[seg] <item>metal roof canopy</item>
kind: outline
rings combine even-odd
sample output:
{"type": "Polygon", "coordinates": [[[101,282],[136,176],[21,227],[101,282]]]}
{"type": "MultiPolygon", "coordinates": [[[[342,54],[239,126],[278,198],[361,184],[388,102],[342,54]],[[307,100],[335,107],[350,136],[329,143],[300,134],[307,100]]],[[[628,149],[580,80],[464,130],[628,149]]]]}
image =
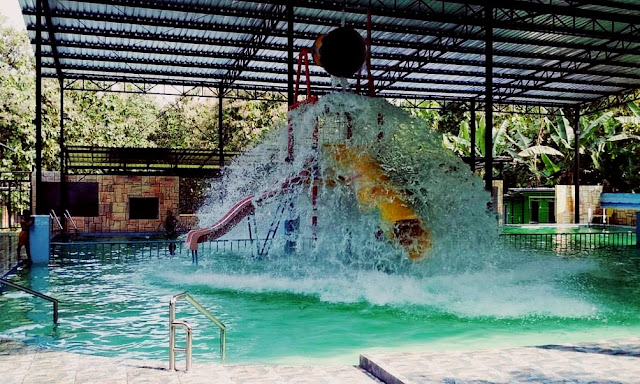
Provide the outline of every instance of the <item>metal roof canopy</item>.
{"type": "MultiPolygon", "coordinates": [[[[42,0],[42,76],[64,78],[66,89],[83,89],[87,81],[102,82],[102,87],[112,91],[111,85],[121,82],[133,84],[141,92],[158,93],[158,85],[173,86],[177,93],[217,96],[216,91],[248,90],[248,97],[261,98],[268,92],[285,95],[292,78],[291,48],[297,53],[304,47],[310,47],[317,36],[343,24],[356,28],[365,36],[367,10],[372,13],[372,70],[377,95],[381,97],[462,102],[473,100],[480,110],[489,94],[496,111],[504,111],[506,105],[521,111],[541,106],[553,108],[580,108],[583,114],[639,98],[640,78],[640,8],[636,0],[516,0],[505,2],[473,0],[435,1],[371,0],[367,1],[273,0],[259,2],[228,0],[42,0]],[[485,87],[487,79],[492,86],[489,93],[485,87]],[[195,91],[199,86],[211,91],[195,91]]],[[[36,0],[19,0],[32,42],[36,41],[36,0]]],[[[311,70],[313,92],[322,93],[332,90],[329,75],[314,65],[311,70]]]]}
{"type": "MultiPolygon", "coordinates": [[[[294,53],[311,46],[317,36],[343,24],[357,29],[364,35],[369,11],[372,16],[371,66],[375,91],[379,97],[461,103],[471,112],[472,134],[475,138],[474,116],[476,108],[485,110],[487,126],[493,126],[493,112],[525,112],[544,107],[548,112],[564,107],[577,128],[580,116],[640,98],[640,8],[637,0],[388,0],[269,0],[258,2],[233,0],[20,0],[28,31],[35,46],[36,66],[36,105],[41,105],[41,77],[58,77],[62,89],[83,89],[86,82],[93,82],[104,90],[126,92],[118,83],[126,83],[144,93],[154,93],[157,85],[173,86],[182,94],[208,95],[206,89],[216,90],[221,110],[223,97],[231,90],[246,91],[257,97],[286,94],[289,104],[293,103],[294,53]]],[[[40,190],[42,161],[41,108],[36,108],[36,190],[40,190]]],[[[312,77],[313,93],[320,94],[332,91],[331,81],[325,72],[313,66],[312,77]]],[[[579,144],[575,142],[574,190],[575,221],[579,222],[579,144]]],[[[492,153],[485,151],[485,189],[492,190],[492,153]]],[[[491,130],[485,130],[485,148],[492,148],[491,130]]],[[[475,149],[472,145],[470,158],[475,158],[475,149]]],[[[219,153],[222,158],[223,144],[221,139],[219,153]]]]}
{"type": "MultiPolygon", "coordinates": [[[[195,177],[216,176],[221,172],[219,150],[203,150],[160,148],[125,148],[78,146],[69,146],[64,149],[65,161],[65,169],[79,174],[97,171],[107,174],[129,174],[140,175],[144,174],[159,175],[169,175],[195,177]]],[[[238,152],[224,152],[225,163],[228,163],[238,152]]]]}

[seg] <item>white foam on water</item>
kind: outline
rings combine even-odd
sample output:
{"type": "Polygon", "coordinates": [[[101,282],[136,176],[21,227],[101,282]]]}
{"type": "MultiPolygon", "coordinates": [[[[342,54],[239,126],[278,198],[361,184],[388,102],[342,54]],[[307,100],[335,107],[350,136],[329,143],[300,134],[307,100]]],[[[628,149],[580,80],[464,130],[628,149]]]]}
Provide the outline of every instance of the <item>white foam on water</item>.
{"type": "Polygon", "coordinates": [[[219,273],[203,268],[191,274],[175,271],[163,271],[159,276],[171,283],[183,286],[200,286],[224,290],[233,290],[248,293],[268,293],[283,292],[316,297],[322,301],[330,303],[347,303],[366,302],[376,306],[388,306],[426,313],[441,312],[463,317],[522,318],[532,316],[545,316],[567,318],[594,318],[603,310],[592,301],[587,293],[563,283],[562,278],[587,272],[593,267],[591,263],[574,260],[548,260],[543,262],[532,262],[510,270],[484,270],[424,277],[393,274],[377,271],[360,271],[339,275],[295,277],[277,276],[267,273],[219,273]]]}

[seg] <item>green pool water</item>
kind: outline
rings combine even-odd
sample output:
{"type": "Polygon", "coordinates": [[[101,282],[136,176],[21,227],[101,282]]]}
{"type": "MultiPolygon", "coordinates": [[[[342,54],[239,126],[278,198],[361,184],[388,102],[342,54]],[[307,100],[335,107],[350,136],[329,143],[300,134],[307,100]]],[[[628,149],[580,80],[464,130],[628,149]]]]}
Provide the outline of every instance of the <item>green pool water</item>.
{"type": "MultiPolygon", "coordinates": [[[[289,264],[289,273],[274,273],[260,265],[269,261],[255,260],[233,253],[202,255],[200,265],[194,266],[186,252],[176,258],[154,257],[117,263],[113,262],[86,261],[53,267],[36,267],[12,277],[13,281],[60,299],[60,323],[54,327],[51,321],[51,304],[14,290],[7,290],[0,295],[0,336],[73,352],[140,359],[168,360],[168,303],[172,295],[186,290],[228,326],[227,362],[252,363],[357,364],[359,354],[371,351],[400,350],[469,349],[631,337],[640,330],[640,255],[633,247],[620,251],[596,251],[567,258],[550,254],[513,251],[517,262],[471,270],[442,270],[427,274],[393,274],[373,270],[319,275],[297,274],[295,264],[289,264]]],[[[219,331],[184,301],[179,304],[178,316],[198,325],[194,334],[194,359],[199,362],[219,360],[219,331]]]]}
{"type": "Polygon", "coordinates": [[[609,226],[595,225],[591,226],[563,225],[551,225],[537,224],[535,225],[506,225],[502,226],[502,232],[508,234],[542,234],[565,233],[590,233],[594,234],[601,233],[630,233],[635,234],[635,227],[623,226],[609,226]]]}

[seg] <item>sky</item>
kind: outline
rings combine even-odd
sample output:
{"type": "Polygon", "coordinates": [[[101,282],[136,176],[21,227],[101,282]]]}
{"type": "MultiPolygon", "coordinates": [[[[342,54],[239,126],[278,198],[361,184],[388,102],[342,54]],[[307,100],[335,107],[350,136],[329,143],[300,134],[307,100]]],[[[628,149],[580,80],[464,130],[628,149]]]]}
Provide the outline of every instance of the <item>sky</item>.
{"type": "Polygon", "coordinates": [[[0,0],[0,14],[1,14],[7,17],[10,24],[18,29],[25,30],[25,27],[19,4],[18,0],[0,0]]]}

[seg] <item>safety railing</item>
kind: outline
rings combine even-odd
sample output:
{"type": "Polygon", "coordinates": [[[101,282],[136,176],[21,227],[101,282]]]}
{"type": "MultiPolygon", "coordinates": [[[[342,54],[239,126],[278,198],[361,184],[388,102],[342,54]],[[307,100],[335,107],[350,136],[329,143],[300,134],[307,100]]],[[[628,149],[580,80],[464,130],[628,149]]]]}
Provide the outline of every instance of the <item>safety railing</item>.
{"type": "Polygon", "coordinates": [[[58,216],[54,210],[51,210],[50,214],[49,215],[54,222],[56,223],[60,231],[64,230],[63,226],[58,216]]]}
{"type": "Polygon", "coordinates": [[[64,213],[64,217],[72,224],[73,228],[76,232],[78,231],[78,227],[76,222],[72,217],[69,211],[65,209],[64,213]]]}
{"type": "Polygon", "coordinates": [[[604,248],[621,248],[635,245],[637,240],[636,235],[632,232],[605,232],[601,233],[547,233],[541,234],[535,233],[501,234],[500,238],[503,243],[517,248],[530,249],[542,249],[558,251],[573,251],[604,248]]]}
{"type": "Polygon", "coordinates": [[[5,285],[22,291],[32,295],[43,299],[49,301],[53,303],[53,320],[54,324],[58,324],[58,308],[59,304],[58,300],[52,297],[43,294],[26,287],[16,284],[3,278],[0,278],[0,283],[5,285]]]}
{"type": "MultiPolygon", "coordinates": [[[[62,264],[78,262],[86,260],[109,262],[121,262],[140,259],[158,257],[171,257],[168,244],[176,244],[176,254],[181,254],[184,248],[184,240],[180,239],[170,240],[153,240],[106,240],[57,242],[53,240],[50,244],[51,250],[50,263],[55,264],[62,264]]],[[[256,252],[256,243],[262,244],[265,240],[261,239],[216,239],[197,244],[201,255],[234,252],[252,254],[256,252]]],[[[298,246],[302,249],[311,249],[313,245],[313,240],[309,238],[298,238],[298,246]]]]}
{"type": "Polygon", "coordinates": [[[186,371],[191,370],[192,350],[192,327],[187,321],[181,320],[176,320],[175,314],[177,301],[183,298],[186,300],[220,329],[220,350],[222,362],[226,357],[226,326],[207,310],[191,296],[186,291],[173,296],[170,302],[169,327],[169,370],[175,370],[175,352],[185,352],[186,356],[186,371]],[[186,344],[185,348],[180,348],[176,347],[175,334],[177,327],[185,328],[186,332],[186,344]]]}
{"type": "Polygon", "coordinates": [[[130,241],[86,241],[54,242],[50,242],[51,252],[50,262],[54,264],[63,264],[83,261],[86,260],[95,260],[109,262],[119,262],[136,259],[150,258],[164,256],[170,256],[169,244],[175,244],[178,252],[181,252],[183,245],[183,241],[179,240],[134,240],[130,241]]]}
{"type": "MultiPolygon", "coordinates": [[[[272,238],[267,239],[263,238],[258,238],[254,239],[223,239],[207,240],[198,244],[198,248],[200,251],[223,252],[234,252],[243,251],[254,252],[256,249],[256,244],[261,245],[265,243],[276,241],[272,238]]],[[[302,249],[312,249],[314,241],[312,238],[301,238],[303,237],[297,239],[298,246],[302,249]]]]}

